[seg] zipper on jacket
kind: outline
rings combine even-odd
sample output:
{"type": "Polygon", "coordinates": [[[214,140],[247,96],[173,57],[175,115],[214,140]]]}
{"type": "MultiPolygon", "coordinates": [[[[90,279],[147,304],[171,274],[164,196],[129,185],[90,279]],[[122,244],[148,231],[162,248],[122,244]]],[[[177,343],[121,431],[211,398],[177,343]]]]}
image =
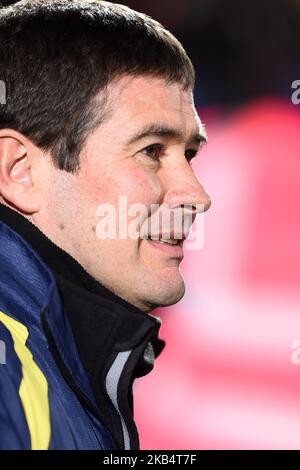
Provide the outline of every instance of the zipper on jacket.
{"type": "MultiPolygon", "coordinates": [[[[104,421],[99,409],[91,402],[76,383],[73,378],[70,372],[64,363],[60,355],[56,344],[51,331],[49,327],[46,319],[45,314],[46,309],[43,309],[41,313],[41,321],[44,332],[49,345],[49,349],[53,356],[58,368],[66,382],[71,389],[74,393],[82,405],[100,421],[104,425],[104,421]]],[[[111,438],[112,443],[115,445],[114,440],[110,432],[106,426],[105,427],[111,438]]]]}

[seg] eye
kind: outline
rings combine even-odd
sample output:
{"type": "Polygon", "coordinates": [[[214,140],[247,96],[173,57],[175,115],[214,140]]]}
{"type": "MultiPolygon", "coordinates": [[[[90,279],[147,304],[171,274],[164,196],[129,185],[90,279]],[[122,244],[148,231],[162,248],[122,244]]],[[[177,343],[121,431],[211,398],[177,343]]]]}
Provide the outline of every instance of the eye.
{"type": "Polygon", "coordinates": [[[198,152],[197,150],[193,149],[187,149],[185,152],[185,157],[188,162],[192,162],[190,161],[195,157],[198,152]]]}
{"type": "Polygon", "coordinates": [[[163,149],[163,146],[160,144],[151,144],[142,150],[142,153],[149,157],[153,160],[158,160],[160,156],[163,149]]]}

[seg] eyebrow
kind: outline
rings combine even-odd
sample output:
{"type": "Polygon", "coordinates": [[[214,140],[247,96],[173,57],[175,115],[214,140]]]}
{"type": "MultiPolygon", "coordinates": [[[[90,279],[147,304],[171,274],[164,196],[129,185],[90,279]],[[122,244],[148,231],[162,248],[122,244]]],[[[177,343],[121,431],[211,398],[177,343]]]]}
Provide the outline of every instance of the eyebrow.
{"type": "MultiPolygon", "coordinates": [[[[179,141],[184,141],[185,137],[182,132],[175,128],[155,123],[147,125],[130,138],[127,144],[129,146],[138,142],[139,141],[148,137],[157,137],[170,138],[175,139],[179,141]]],[[[207,137],[203,127],[203,132],[197,131],[191,134],[187,141],[192,144],[197,144],[201,146],[207,143],[207,137]]]]}

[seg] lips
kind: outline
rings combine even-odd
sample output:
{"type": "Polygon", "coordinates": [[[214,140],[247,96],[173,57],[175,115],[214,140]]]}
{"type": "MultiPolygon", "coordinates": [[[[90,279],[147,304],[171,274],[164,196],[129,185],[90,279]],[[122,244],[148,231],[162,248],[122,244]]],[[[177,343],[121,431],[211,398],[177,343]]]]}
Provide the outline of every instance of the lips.
{"type": "Polygon", "coordinates": [[[182,240],[174,239],[168,239],[160,238],[158,241],[161,243],[166,243],[172,245],[176,245],[180,243],[181,241],[182,240]]]}
{"type": "Polygon", "coordinates": [[[173,230],[164,230],[166,231],[162,231],[155,233],[145,234],[140,238],[145,239],[149,239],[155,241],[159,241],[169,243],[173,245],[175,245],[184,241],[187,237],[181,230],[179,235],[177,231],[177,233],[173,230]]]}
{"type": "Polygon", "coordinates": [[[184,255],[183,252],[183,240],[176,240],[175,244],[167,242],[164,242],[160,240],[154,240],[150,238],[146,240],[145,240],[150,246],[156,249],[170,257],[180,259],[182,259],[184,255]]]}

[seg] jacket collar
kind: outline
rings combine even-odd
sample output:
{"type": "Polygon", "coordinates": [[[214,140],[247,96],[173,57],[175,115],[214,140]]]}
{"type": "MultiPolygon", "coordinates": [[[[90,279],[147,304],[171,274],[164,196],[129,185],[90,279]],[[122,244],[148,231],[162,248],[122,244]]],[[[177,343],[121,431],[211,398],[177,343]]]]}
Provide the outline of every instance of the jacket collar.
{"type": "MultiPolygon", "coordinates": [[[[22,273],[26,272],[31,268],[41,267],[48,284],[57,282],[60,293],[74,314],[68,317],[80,348],[85,356],[85,349],[90,347],[95,335],[95,342],[100,343],[98,333],[102,336],[102,346],[110,338],[108,349],[112,348],[118,351],[135,348],[149,332],[153,329],[153,337],[157,337],[161,323],[159,318],[146,313],[138,309],[103,286],[87,273],[75,259],[56,245],[43,233],[27,219],[15,211],[0,203],[0,220],[8,226],[21,237],[22,247],[35,253],[35,258],[33,266],[27,259],[22,267],[22,273]],[[89,335],[85,338],[81,338],[82,329],[89,335]],[[94,334],[93,330],[98,327],[100,331],[94,334]],[[81,308],[76,306],[76,302],[80,304],[81,308]]],[[[159,355],[164,346],[164,341],[159,339],[154,345],[155,357],[159,355]]],[[[53,326],[59,322],[59,318],[54,317],[48,321],[53,322],[53,326]]],[[[21,239],[17,237],[17,245],[21,239]]],[[[93,360],[98,361],[97,356],[93,360]]]]}

